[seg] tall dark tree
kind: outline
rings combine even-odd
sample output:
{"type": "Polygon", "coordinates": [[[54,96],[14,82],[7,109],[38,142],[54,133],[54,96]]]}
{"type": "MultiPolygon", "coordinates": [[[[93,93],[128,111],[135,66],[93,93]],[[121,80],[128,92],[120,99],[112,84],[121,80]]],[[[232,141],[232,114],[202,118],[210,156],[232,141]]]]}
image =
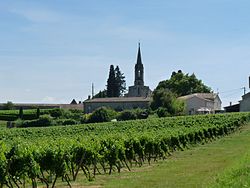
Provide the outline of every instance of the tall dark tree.
{"type": "Polygon", "coordinates": [[[115,97],[116,80],[116,79],[114,67],[113,65],[110,65],[109,78],[108,76],[107,85],[107,97],[115,97]]]}
{"type": "Polygon", "coordinates": [[[118,97],[122,96],[122,95],[126,90],[126,86],[125,77],[123,73],[122,74],[118,66],[116,66],[115,70],[113,65],[110,66],[109,77],[107,81],[107,97],[118,97]]]}
{"type": "Polygon", "coordinates": [[[19,118],[22,119],[23,119],[23,107],[20,107],[19,110],[19,118]]]}
{"type": "Polygon", "coordinates": [[[118,96],[122,96],[125,93],[126,89],[126,83],[124,74],[122,73],[121,72],[119,68],[119,66],[116,66],[115,70],[116,82],[116,87],[118,88],[115,88],[115,96],[120,97],[118,96]]]}
{"type": "Polygon", "coordinates": [[[181,96],[188,95],[194,93],[210,93],[211,91],[211,89],[207,86],[202,83],[202,81],[196,78],[195,74],[190,75],[186,74],[185,74],[180,70],[177,72],[173,72],[170,79],[168,80],[161,81],[158,85],[156,89],[157,90],[161,88],[170,90],[172,92],[177,94],[177,96],[181,96]]]}

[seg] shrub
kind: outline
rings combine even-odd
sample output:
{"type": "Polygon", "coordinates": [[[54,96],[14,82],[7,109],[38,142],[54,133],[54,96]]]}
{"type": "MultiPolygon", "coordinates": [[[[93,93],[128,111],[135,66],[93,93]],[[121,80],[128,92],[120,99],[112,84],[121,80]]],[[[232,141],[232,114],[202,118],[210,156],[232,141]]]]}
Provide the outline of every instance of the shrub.
{"type": "Polygon", "coordinates": [[[135,120],[137,117],[136,113],[134,112],[136,111],[129,110],[125,110],[121,112],[120,112],[118,116],[117,117],[118,121],[133,120],[135,120]]]}
{"type": "Polygon", "coordinates": [[[116,117],[118,113],[113,110],[105,107],[100,107],[102,108],[99,108],[92,113],[89,118],[88,122],[94,123],[97,122],[106,122],[110,121],[116,117]]]}
{"type": "Polygon", "coordinates": [[[0,120],[7,121],[14,121],[18,119],[18,115],[14,114],[0,114],[0,120]]]}
{"type": "Polygon", "coordinates": [[[63,116],[64,112],[64,110],[63,109],[55,108],[50,110],[49,111],[50,116],[55,117],[53,118],[58,118],[62,116],[63,116]]]}
{"type": "Polygon", "coordinates": [[[36,120],[28,120],[24,121],[21,123],[16,123],[16,126],[19,127],[43,127],[50,126],[54,125],[54,122],[52,117],[48,115],[44,115],[40,116],[40,118],[36,120]]]}
{"type": "Polygon", "coordinates": [[[59,125],[75,125],[79,123],[79,122],[73,119],[60,119],[56,120],[56,123],[54,124],[59,125]]]}
{"type": "Polygon", "coordinates": [[[159,118],[160,117],[165,117],[170,116],[170,115],[167,109],[162,107],[159,107],[156,112],[159,118]]]}
{"type": "Polygon", "coordinates": [[[136,110],[135,108],[135,111],[137,119],[147,119],[148,117],[148,113],[149,115],[148,110],[144,109],[137,108],[136,110]]]}

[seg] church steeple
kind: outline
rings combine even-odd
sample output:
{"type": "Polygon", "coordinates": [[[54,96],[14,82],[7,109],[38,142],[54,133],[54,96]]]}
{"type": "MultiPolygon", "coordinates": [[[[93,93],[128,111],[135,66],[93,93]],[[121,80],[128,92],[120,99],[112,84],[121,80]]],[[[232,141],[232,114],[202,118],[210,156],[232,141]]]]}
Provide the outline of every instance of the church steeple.
{"type": "Polygon", "coordinates": [[[142,63],[141,52],[140,47],[140,43],[138,44],[138,48],[137,61],[135,67],[135,79],[134,83],[135,87],[137,85],[144,86],[144,68],[142,63]]]}
{"type": "Polygon", "coordinates": [[[140,43],[138,43],[138,49],[137,58],[135,66],[135,71],[134,69],[135,75],[134,85],[129,87],[129,91],[127,95],[129,97],[145,97],[151,96],[152,92],[149,87],[144,85],[144,67],[142,61],[140,45],[140,43]]]}
{"type": "Polygon", "coordinates": [[[137,63],[135,64],[142,64],[141,56],[140,45],[140,41],[138,44],[138,50],[137,59],[137,63]]]}

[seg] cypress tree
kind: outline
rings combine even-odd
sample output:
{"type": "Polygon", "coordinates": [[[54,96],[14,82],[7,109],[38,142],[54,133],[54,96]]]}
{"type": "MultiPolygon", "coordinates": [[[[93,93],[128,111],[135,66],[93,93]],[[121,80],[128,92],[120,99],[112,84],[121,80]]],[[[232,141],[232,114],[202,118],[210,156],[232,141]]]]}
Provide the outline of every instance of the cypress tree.
{"type": "Polygon", "coordinates": [[[107,85],[107,97],[114,97],[115,95],[115,89],[116,85],[115,87],[116,83],[115,73],[114,66],[112,65],[110,65],[109,78],[108,76],[107,85]]]}
{"type": "Polygon", "coordinates": [[[19,110],[19,118],[22,119],[23,119],[23,107],[20,107],[19,110]]]}
{"type": "Polygon", "coordinates": [[[116,84],[115,93],[116,97],[122,96],[122,95],[126,90],[126,83],[124,74],[122,73],[121,72],[119,68],[119,66],[116,66],[115,70],[116,84]]]}
{"type": "Polygon", "coordinates": [[[37,108],[36,116],[38,120],[40,116],[40,108],[37,108]]]}

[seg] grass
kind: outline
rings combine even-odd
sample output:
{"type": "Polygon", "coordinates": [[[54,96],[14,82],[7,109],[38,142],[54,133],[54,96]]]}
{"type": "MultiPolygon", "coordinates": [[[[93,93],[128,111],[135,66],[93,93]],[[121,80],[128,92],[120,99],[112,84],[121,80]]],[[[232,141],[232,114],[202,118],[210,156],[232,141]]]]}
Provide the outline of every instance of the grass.
{"type": "MultiPolygon", "coordinates": [[[[238,164],[242,157],[249,151],[250,135],[250,125],[246,125],[243,129],[223,138],[217,140],[213,142],[193,147],[184,151],[180,151],[176,152],[165,161],[160,161],[151,165],[145,165],[142,167],[133,167],[131,172],[114,173],[111,175],[98,175],[95,180],[96,181],[89,182],[85,179],[78,179],[77,182],[73,183],[73,187],[114,187],[119,188],[128,187],[132,188],[141,187],[204,187],[216,187],[221,174],[226,174],[223,172],[229,171],[233,167],[238,164]]],[[[220,178],[223,179],[224,175],[220,178]]]]}
{"type": "Polygon", "coordinates": [[[249,152],[244,156],[242,158],[238,163],[228,170],[224,171],[226,172],[218,176],[215,183],[211,185],[211,188],[227,188],[250,187],[250,150],[249,148],[249,152]]]}

